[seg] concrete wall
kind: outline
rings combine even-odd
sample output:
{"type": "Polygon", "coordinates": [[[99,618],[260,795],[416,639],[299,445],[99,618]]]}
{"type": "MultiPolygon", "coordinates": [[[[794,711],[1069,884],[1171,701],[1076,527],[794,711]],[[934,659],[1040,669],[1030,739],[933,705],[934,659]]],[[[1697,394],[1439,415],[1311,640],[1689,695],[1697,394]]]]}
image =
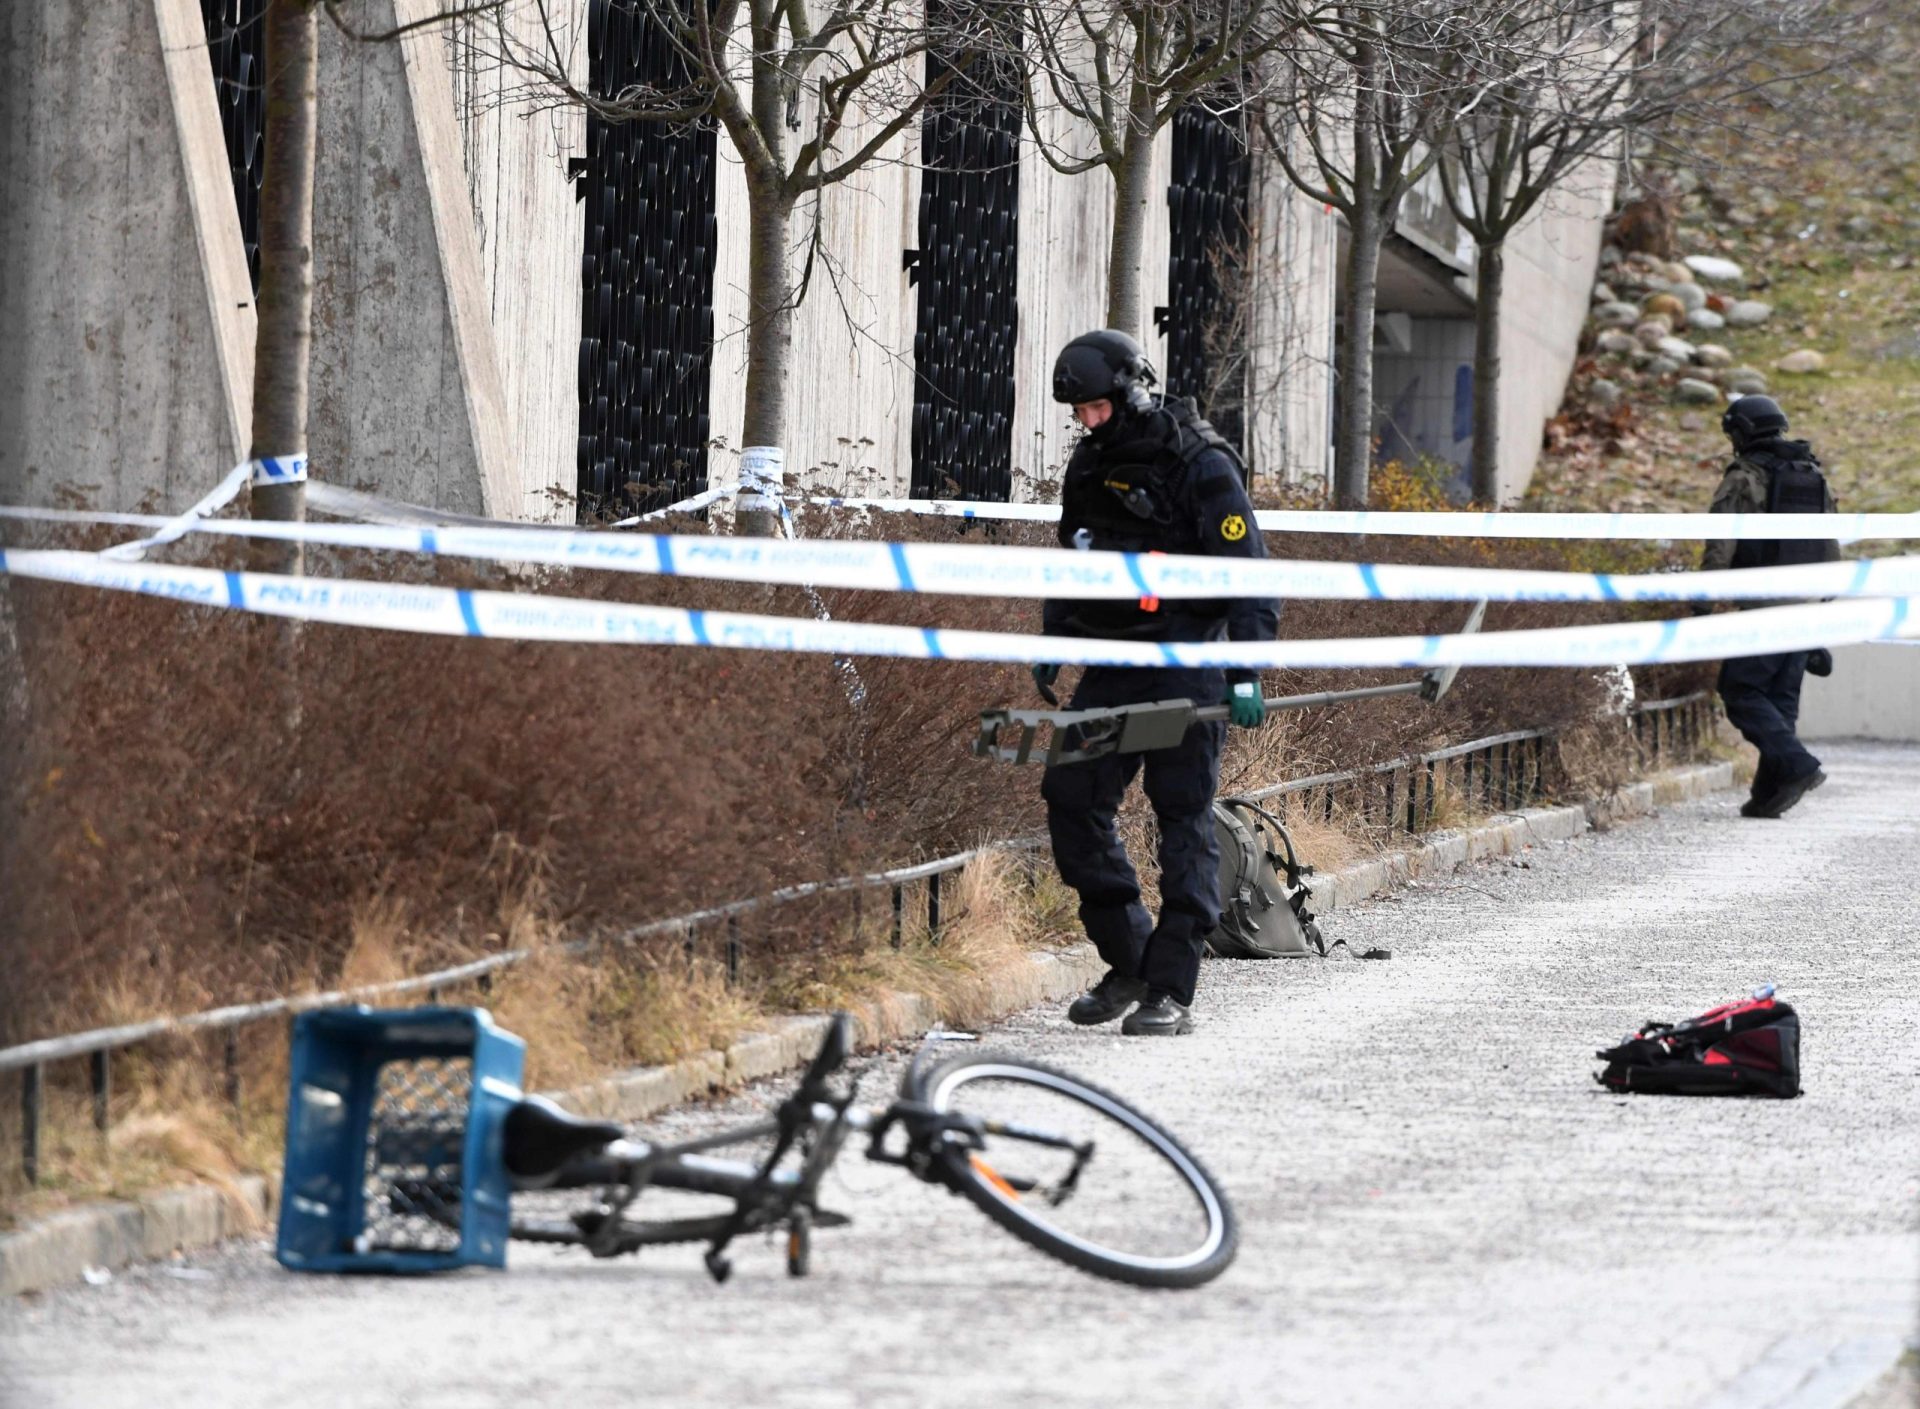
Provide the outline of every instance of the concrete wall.
{"type": "Polygon", "coordinates": [[[1336,215],[1295,188],[1275,163],[1255,160],[1249,203],[1252,249],[1253,345],[1249,361],[1249,458],[1256,475],[1290,483],[1325,483],[1330,470],[1332,364],[1340,225],[1336,215]]]}
{"type": "MultiPolygon", "coordinates": [[[[1612,200],[1612,163],[1593,162],[1545,200],[1507,241],[1505,294],[1501,319],[1502,363],[1498,484],[1500,502],[1511,503],[1526,492],[1539,456],[1543,426],[1558,411],[1575,358],[1597,268],[1603,220],[1612,200]]],[[[1411,350],[1401,351],[1376,343],[1375,370],[1376,431],[1381,461],[1423,454],[1464,467],[1455,485],[1462,496],[1470,489],[1464,470],[1472,454],[1473,326],[1471,317],[1415,317],[1410,321],[1411,350]]],[[[1423,248],[1449,254],[1452,265],[1472,269],[1472,240],[1447,236],[1454,228],[1429,201],[1423,208],[1423,248]]],[[[1416,234],[1402,221],[1401,234],[1416,234]]]]}
{"type": "MultiPolygon", "coordinates": [[[[798,274],[817,224],[821,240],[805,298],[795,314],[784,465],[823,487],[883,495],[906,495],[910,482],[915,298],[902,267],[902,251],[917,244],[917,124],[909,124],[873,164],[797,207],[793,223],[794,269],[798,274]]],[[[712,370],[710,478],[716,483],[736,481],[745,401],[749,257],[749,205],[743,167],[724,129],[718,134],[716,208],[719,245],[714,277],[715,351],[712,370]]],[[[870,140],[885,122],[875,113],[850,126],[841,146],[847,151],[870,140]]]]}
{"type": "Polygon", "coordinates": [[[1502,365],[1500,415],[1499,500],[1510,504],[1526,491],[1540,455],[1543,426],[1558,411],[1576,356],[1580,332],[1588,312],[1598,262],[1604,218],[1613,200],[1615,169],[1612,161],[1595,159],[1547,197],[1528,220],[1508,238],[1501,331],[1502,365]]]}
{"type": "MultiPolygon", "coordinates": [[[[513,518],[565,517],[575,480],[582,217],[564,168],[584,143],[581,117],[529,103],[511,75],[485,66],[456,26],[377,46],[353,45],[323,25],[312,447],[316,475],[457,511],[513,518]]],[[[130,7],[10,7],[0,229],[8,250],[0,308],[15,335],[0,352],[0,476],[10,497],[93,483],[102,503],[186,502],[243,452],[253,324],[198,11],[192,0],[142,0],[130,7]],[[121,54],[110,74],[83,55],[121,54]]],[[[822,250],[797,324],[787,465],[829,485],[902,493],[909,484],[917,296],[899,256],[918,243],[917,124],[877,164],[821,198],[822,250]]],[[[1248,425],[1256,471],[1309,482],[1325,477],[1338,220],[1256,163],[1252,201],[1257,279],[1248,425]]],[[[1073,432],[1047,393],[1052,356],[1067,338],[1102,323],[1112,184],[1104,171],[1061,177],[1022,137],[1014,462],[1018,487],[1057,475],[1073,432]]],[[[1558,196],[1510,242],[1502,486],[1509,499],[1523,488],[1571,364],[1609,192],[1600,176],[1558,196]]],[[[712,412],[715,479],[733,475],[744,386],[745,184],[722,135],[712,412]]],[[[1457,426],[1459,327],[1418,325],[1416,355],[1382,360],[1381,398],[1401,410],[1415,448],[1464,457],[1457,426]]],[[[1167,302],[1168,210],[1154,201],[1142,273],[1145,310],[1167,302]]],[[[584,74],[585,0],[552,7],[561,47],[584,74]]],[[[432,14],[433,0],[379,0],[360,18],[373,27],[432,14]]],[[[794,224],[797,259],[817,212],[804,202],[794,224]]],[[[1164,366],[1164,337],[1149,323],[1142,340],[1164,366]]],[[[1170,166],[1170,134],[1155,155],[1162,184],[1170,166]]],[[[506,22],[533,22],[523,5],[506,22]]]]}
{"type": "Polygon", "coordinates": [[[519,45],[543,46],[550,32],[576,86],[587,82],[585,0],[546,0],[544,22],[537,7],[516,0],[499,12],[471,16],[441,29],[473,225],[478,244],[486,309],[505,397],[509,462],[505,477],[515,497],[507,512],[510,517],[569,518],[576,488],[579,423],[578,350],[582,323],[580,266],[585,219],[566,165],[585,151],[585,119],[581,110],[535,103],[518,74],[500,62],[496,23],[519,45]]]}
{"type": "Polygon", "coordinates": [[[1920,645],[1872,643],[1834,648],[1835,668],[1830,678],[1807,677],[1803,687],[1799,732],[1807,739],[1861,738],[1920,743],[1920,645]]]}
{"type": "MultiPolygon", "coordinates": [[[[314,335],[309,444],[314,477],[460,513],[529,518],[535,501],[514,476],[506,390],[493,336],[486,286],[442,36],[424,29],[393,43],[360,44],[322,24],[314,219],[315,245],[314,335]]],[[[432,0],[387,0],[365,7],[360,23],[375,32],[408,21],[432,0]]]]}
{"type": "Polygon", "coordinates": [[[243,457],[250,402],[254,314],[202,25],[195,0],[126,0],[117,4],[10,4],[0,24],[0,358],[0,499],[44,503],[73,492],[102,507],[189,503],[243,457]]]}

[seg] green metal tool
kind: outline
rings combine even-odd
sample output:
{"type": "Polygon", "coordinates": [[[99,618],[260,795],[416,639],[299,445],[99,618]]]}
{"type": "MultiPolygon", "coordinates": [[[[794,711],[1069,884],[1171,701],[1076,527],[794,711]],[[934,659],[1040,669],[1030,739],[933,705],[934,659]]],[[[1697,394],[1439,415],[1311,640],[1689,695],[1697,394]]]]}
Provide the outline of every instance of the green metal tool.
{"type": "MultiPolygon", "coordinates": [[[[1228,719],[1227,705],[1199,706],[1187,698],[1102,708],[1029,710],[999,709],[981,711],[980,730],[972,749],[977,756],[1024,765],[1037,757],[1048,765],[1080,762],[1115,752],[1142,752],[1176,746],[1194,722],[1228,719]],[[1018,742],[1008,746],[999,742],[1002,730],[1018,729],[1018,742]],[[1078,748],[1067,748],[1069,730],[1079,730],[1078,748]],[[1044,747],[1038,747],[1041,728],[1050,730],[1044,747]]],[[[1388,696],[1416,695],[1429,702],[1439,701],[1451,687],[1459,671],[1458,665],[1433,668],[1417,679],[1399,684],[1265,698],[1268,712],[1313,707],[1388,696]]],[[[1476,603],[1460,634],[1476,633],[1484,618],[1487,602],[1476,603]]]]}

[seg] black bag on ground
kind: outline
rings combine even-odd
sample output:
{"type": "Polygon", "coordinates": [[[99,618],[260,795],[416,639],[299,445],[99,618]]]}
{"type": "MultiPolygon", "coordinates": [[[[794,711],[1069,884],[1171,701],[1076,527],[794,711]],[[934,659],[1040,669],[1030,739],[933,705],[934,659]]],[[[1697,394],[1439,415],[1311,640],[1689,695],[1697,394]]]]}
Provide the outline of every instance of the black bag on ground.
{"type": "Polygon", "coordinates": [[[1302,878],[1312,870],[1298,861],[1286,828],[1273,814],[1242,798],[1216,799],[1212,810],[1221,854],[1219,883],[1221,919],[1206,941],[1220,957],[1252,959],[1325,955],[1326,945],[1307,905],[1309,892],[1302,878]]]}
{"type": "Polygon", "coordinates": [[[1649,1021],[1638,1033],[1615,1046],[1595,1053],[1609,1065],[1594,1079],[1610,1089],[1651,1094],[1796,1096],[1800,1093],[1799,1020],[1793,1006],[1775,999],[1770,985],[1748,999],[1728,1004],[1676,1024],[1649,1021]]]}

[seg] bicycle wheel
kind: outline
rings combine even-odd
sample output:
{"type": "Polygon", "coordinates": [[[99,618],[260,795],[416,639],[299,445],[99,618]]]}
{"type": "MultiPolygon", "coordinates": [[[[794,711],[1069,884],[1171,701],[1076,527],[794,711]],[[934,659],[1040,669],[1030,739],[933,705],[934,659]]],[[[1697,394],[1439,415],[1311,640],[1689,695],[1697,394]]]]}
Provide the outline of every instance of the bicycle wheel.
{"type": "Polygon", "coordinates": [[[1009,1231],[1032,1246],[1093,1275],[1142,1286],[1188,1288],[1205,1284],[1226,1269],[1237,1251],[1237,1224],[1230,1204],[1201,1163],[1158,1124],[1109,1092],[1053,1067],[980,1052],[944,1064],[919,1079],[917,1096],[938,1111],[979,1119],[986,1131],[984,1149],[946,1148],[940,1152],[942,1179],[1009,1231]]]}

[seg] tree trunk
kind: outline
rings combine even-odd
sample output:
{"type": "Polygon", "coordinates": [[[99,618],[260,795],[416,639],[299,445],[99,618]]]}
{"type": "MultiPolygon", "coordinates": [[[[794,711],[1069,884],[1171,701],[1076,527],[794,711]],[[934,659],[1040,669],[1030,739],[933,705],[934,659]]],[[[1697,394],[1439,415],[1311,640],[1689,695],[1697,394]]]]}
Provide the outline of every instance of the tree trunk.
{"type": "MultiPolygon", "coordinates": [[[[313,278],[312,234],[318,33],[315,0],[270,0],[266,16],[265,95],[266,137],[260,211],[260,277],[250,453],[252,460],[306,455],[313,278]]],[[[299,521],[305,518],[304,483],[256,484],[250,492],[250,512],[257,519],[299,521]]],[[[256,539],[251,561],[256,570],[298,573],[304,568],[301,545],[256,539]]]]}
{"type": "Polygon", "coordinates": [[[1478,248],[1473,397],[1473,445],[1471,455],[1472,497],[1490,507],[1498,507],[1499,431],[1501,364],[1500,326],[1504,279],[1504,251],[1502,242],[1483,244],[1478,248]]]}
{"type": "MultiPolygon", "coordinates": [[[[750,186],[750,254],[749,287],[750,322],[747,332],[747,371],[742,442],[744,448],[769,447],[784,450],[793,322],[793,287],[789,260],[792,206],[778,190],[750,186]]],[[[779,512],[764,505],[743,503],[735,514],[735,533],[752,536],[776,536],[779,530],[779,512]]]]}
{"type": "Polygon", "coordinates": [[[1142,270],[1147,222],[1151,212],[1153,163],[1152,94],[1144,85],[1136,83],[1121,162],[1111,169],[1115,185],[1113,223],[1107,279],[1107,326],[1144,341],[1141,300],[1142,270]]]}
{"type": "Polygon", "coordinates": [[[1341,396],[1335,440],[1334,498],[1341,507],[1366,508],[1368,498],[1372,449],[1373,409],[1373,349],[1379,260],[1386,224],[1368,196],[1357,205],[1350,233],[1347,267],[1347,303],[1342,322],[1343,337],[1336,377],[1341,396]]]}

